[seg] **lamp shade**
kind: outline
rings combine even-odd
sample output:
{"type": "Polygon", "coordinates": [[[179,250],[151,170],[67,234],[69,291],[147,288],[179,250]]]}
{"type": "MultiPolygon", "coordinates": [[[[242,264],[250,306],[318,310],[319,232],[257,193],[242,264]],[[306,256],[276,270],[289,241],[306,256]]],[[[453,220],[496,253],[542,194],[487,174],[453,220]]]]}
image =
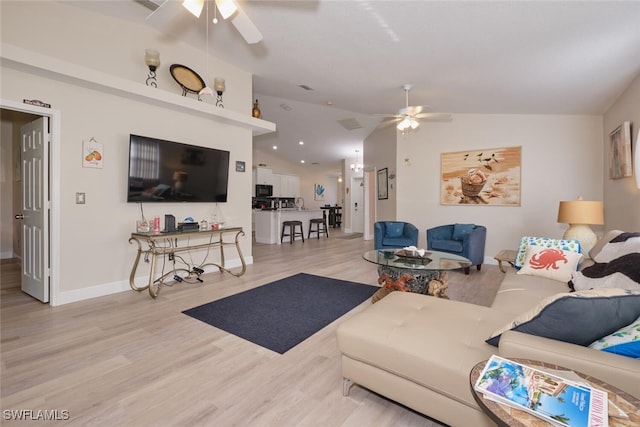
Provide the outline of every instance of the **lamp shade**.
{"type": "Polygon", "coordinates": [[[557,220],[559,223],[574,224],[579,224],[600,225],[604,224],[603,202],[599,201],[590,201],[578,199],[573,201],[561,201],[559,207],[557,220]]]}

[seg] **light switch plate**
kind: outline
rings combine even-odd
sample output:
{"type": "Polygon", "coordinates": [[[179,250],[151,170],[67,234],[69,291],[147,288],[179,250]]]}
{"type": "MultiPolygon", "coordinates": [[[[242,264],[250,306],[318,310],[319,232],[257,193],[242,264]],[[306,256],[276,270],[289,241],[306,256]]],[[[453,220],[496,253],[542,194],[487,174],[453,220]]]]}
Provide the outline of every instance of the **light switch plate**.
{"type": "Polygon", "coordinates": [[[83,192],[77,192],[75,195],[76,204],[85,204],[85,193],[83,192]]]}

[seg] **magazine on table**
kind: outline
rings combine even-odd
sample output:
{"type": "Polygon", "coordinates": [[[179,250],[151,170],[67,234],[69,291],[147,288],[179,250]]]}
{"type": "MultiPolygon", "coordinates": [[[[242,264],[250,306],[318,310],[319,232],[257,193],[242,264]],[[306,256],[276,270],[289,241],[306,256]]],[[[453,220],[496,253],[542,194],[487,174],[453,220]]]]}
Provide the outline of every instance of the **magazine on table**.
{"type": "Polygon", "coordinates": [[[608,426],[607,392],[593,388],[585,383],[571,381],[533,367],[527,366],[495,355],[490,358],[475,384],[475,389],[486,397],[495,401],[532,414],[554,425],[565,427],[589,427],[608,426]]]}

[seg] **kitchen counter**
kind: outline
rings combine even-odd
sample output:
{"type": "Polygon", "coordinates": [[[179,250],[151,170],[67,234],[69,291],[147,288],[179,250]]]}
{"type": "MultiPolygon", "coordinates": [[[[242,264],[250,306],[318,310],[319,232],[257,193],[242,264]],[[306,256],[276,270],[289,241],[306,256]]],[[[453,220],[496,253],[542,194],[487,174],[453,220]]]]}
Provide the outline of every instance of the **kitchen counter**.
{"type": "Polygon", "coordinates": [[[302,226],[305,239],[307,238],[309,227],[309,221],[314,218],[323,218],[323,211],[319,209],[311,210],[299,210],[296,208],[283,208],[275,210],[255,210],[255,237],[257,243],[274,244],[280,244],[280,238],[282,222],[297,220],[302,221],[302,226]]]}

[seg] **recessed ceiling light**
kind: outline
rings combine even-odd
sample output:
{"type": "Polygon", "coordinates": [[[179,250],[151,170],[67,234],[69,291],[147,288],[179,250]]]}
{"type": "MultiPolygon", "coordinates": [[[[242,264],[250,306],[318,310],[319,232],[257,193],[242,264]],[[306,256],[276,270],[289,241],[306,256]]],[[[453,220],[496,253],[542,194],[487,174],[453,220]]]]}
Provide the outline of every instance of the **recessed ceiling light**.
{"type": "Polygon", "coordinates": [[[299,145],[304,145],[304,141],[299,141],[299,145]]]}
{"type": "Polygon", "coordinates": [[[306,161],[302,160],[299,162],[304,164],[305,162],[306,161]]]}
{"type": "Polygon", "coordinates": [[[274,149],[272,150],[277,150],[278,147],[274,145],[272,148],[274,149]]]}

